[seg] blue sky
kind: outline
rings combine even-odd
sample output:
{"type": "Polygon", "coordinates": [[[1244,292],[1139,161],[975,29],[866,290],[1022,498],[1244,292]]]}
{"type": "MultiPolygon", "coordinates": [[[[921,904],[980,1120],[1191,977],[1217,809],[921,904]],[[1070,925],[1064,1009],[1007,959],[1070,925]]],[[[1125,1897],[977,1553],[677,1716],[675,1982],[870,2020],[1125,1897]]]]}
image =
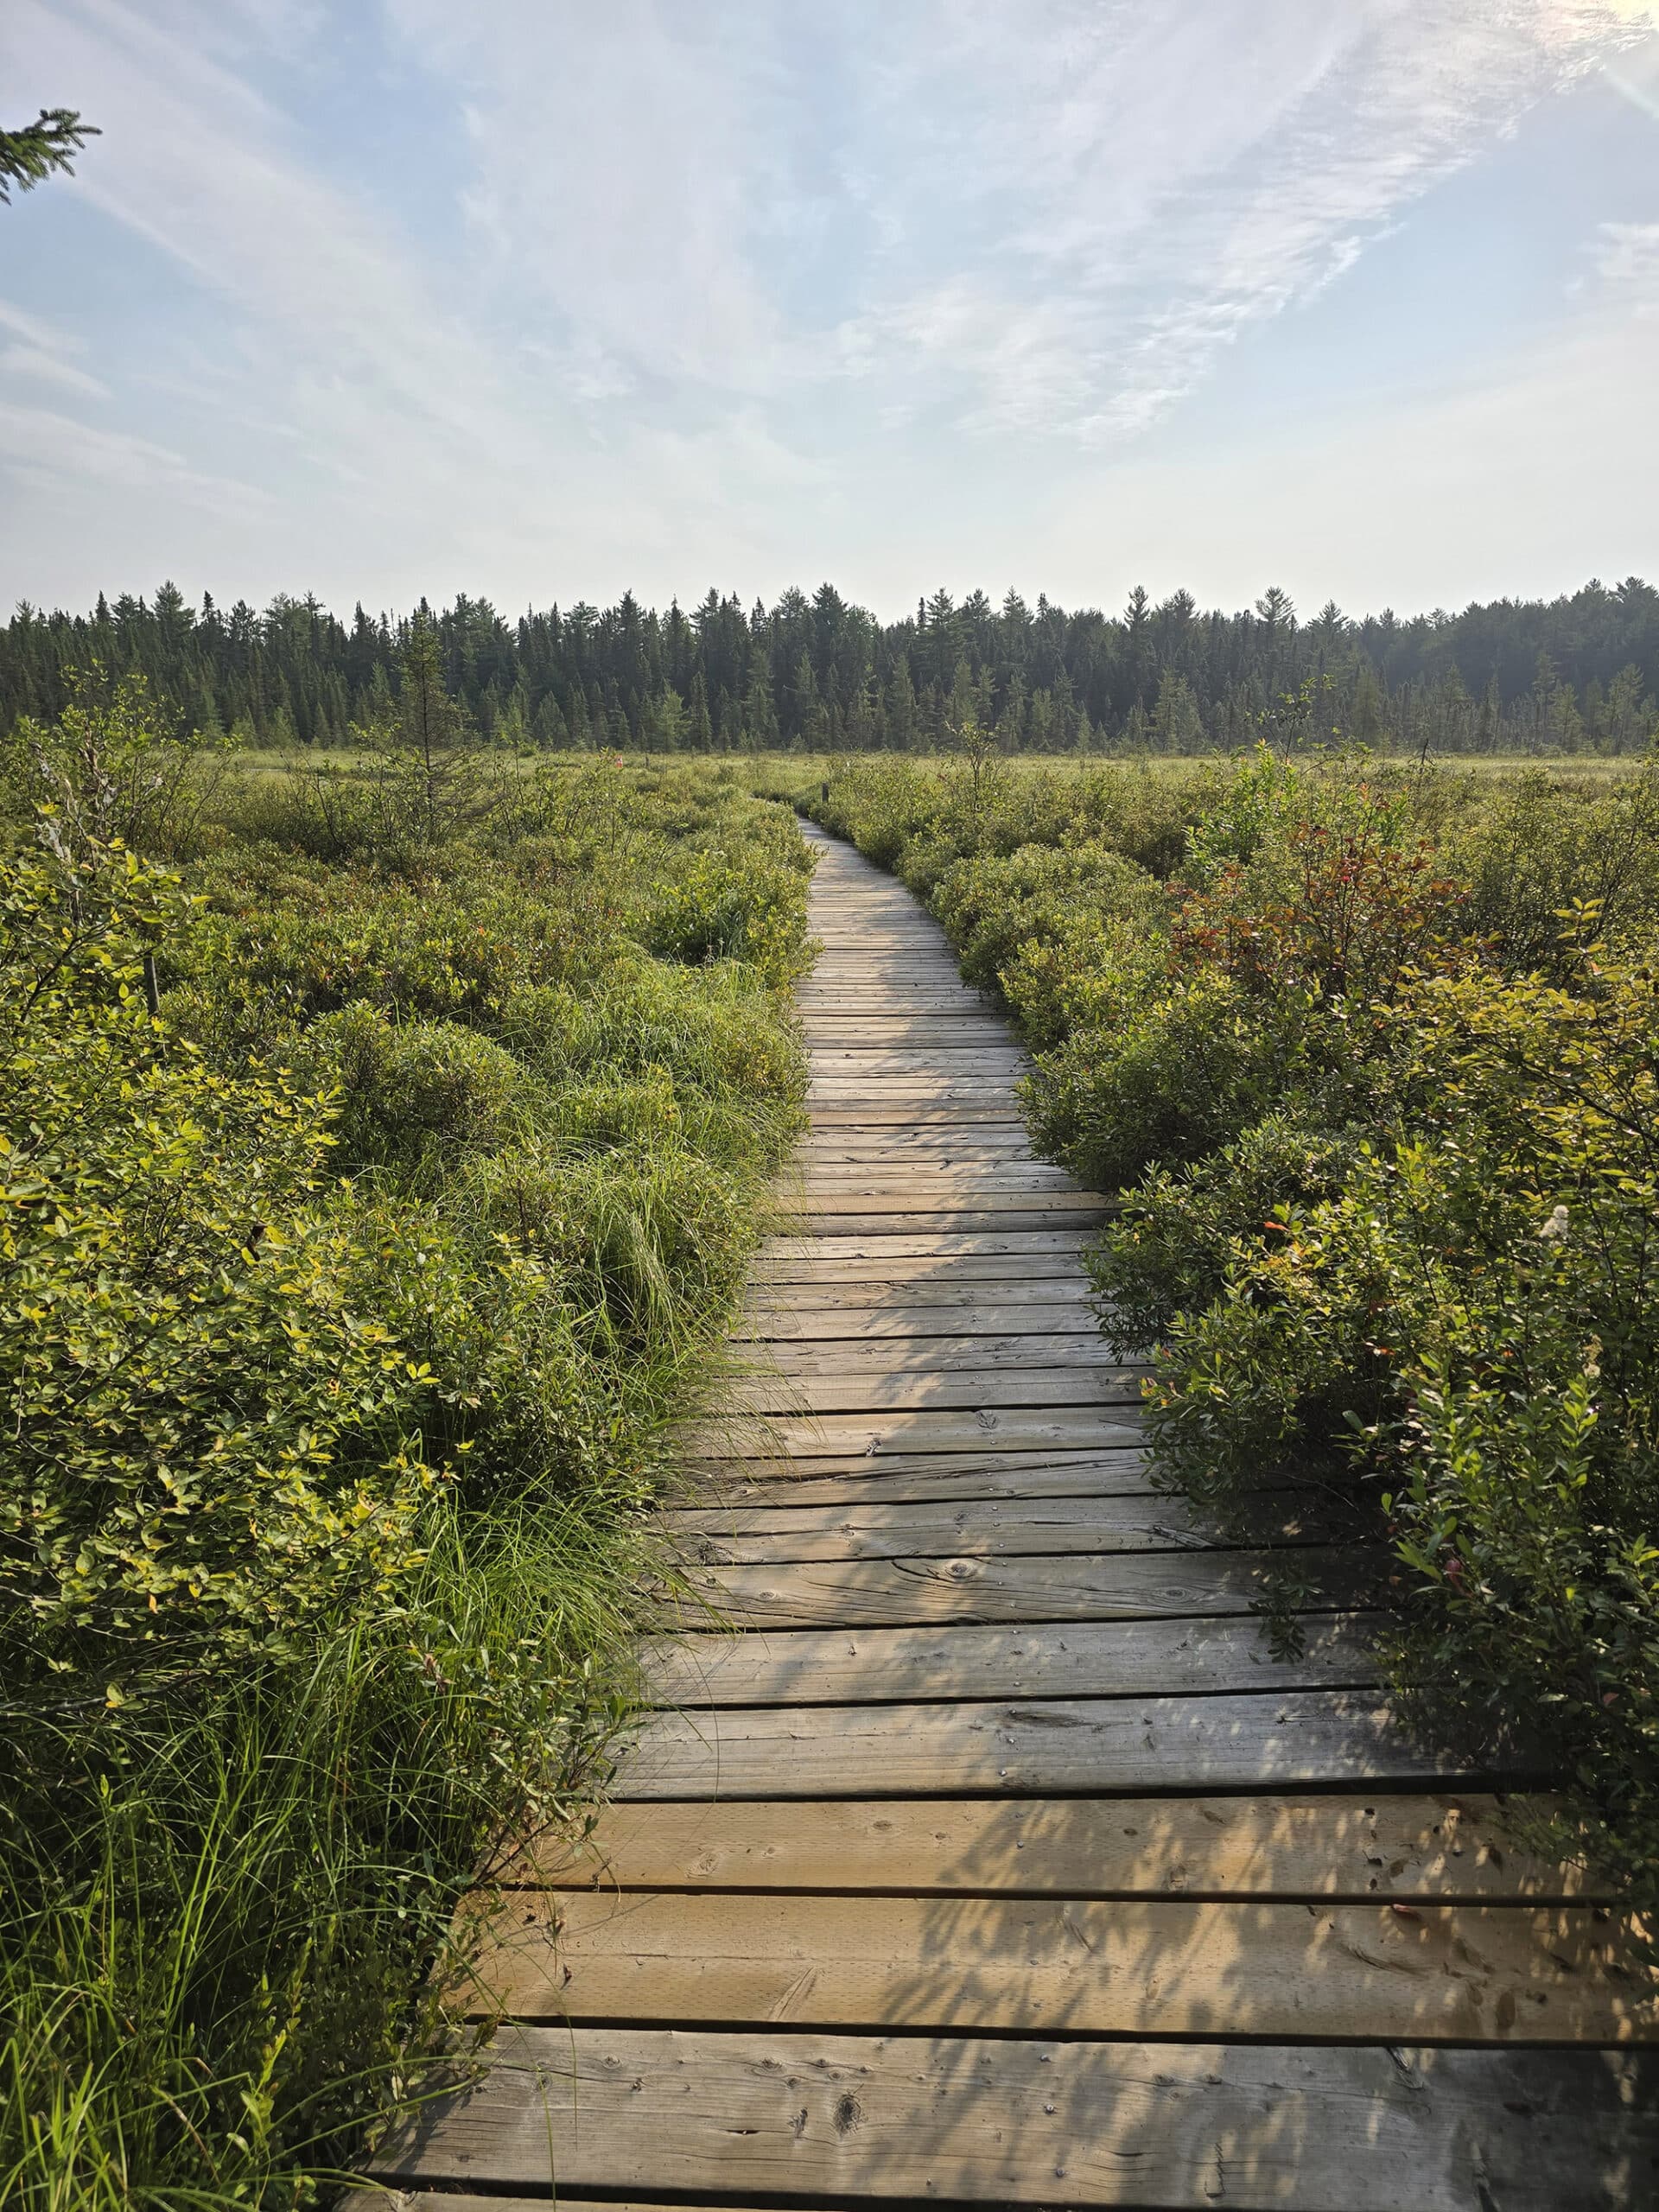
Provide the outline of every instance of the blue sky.
{"type": "Polygon", "coordinates": [[[376,607],[478,591],[504,606],[735,588],[747,599],[825,577],[887,615],[941,584],[1116,606],[1135,582],[1235,607],[1278,581],[1303,604],[1415,609],[1659,569],[1659,7],[1581,0],[20,0],[0,10],[0,99],[8,121],[67,103],[104,127],[78,170],[0,209],[0,598],[68,605],[161,581],[260,601],[283,588],[376,607]]]}

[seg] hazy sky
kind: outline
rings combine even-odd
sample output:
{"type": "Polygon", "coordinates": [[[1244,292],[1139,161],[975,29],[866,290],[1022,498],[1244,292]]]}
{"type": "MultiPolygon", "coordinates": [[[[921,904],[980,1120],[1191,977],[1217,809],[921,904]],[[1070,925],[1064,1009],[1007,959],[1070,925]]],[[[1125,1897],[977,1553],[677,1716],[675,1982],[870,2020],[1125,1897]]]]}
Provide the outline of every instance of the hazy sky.
{"type": "Polygon", "coordinates": [[[173,576],[192,597],[313,590],[347,609],[479,591],[503,606],[736,588],[747,599],[825,578],[887,615],[943,583],[1115,607],[1135,582],[1234,607],[1279,581],[1303,603],[1418,608],[1659,569],[1659,7],[1578,0],[3,0],[0,117],[69,104],[104,128],[79,168],[0,209],[0,599],[73,605],[173,576]]]}

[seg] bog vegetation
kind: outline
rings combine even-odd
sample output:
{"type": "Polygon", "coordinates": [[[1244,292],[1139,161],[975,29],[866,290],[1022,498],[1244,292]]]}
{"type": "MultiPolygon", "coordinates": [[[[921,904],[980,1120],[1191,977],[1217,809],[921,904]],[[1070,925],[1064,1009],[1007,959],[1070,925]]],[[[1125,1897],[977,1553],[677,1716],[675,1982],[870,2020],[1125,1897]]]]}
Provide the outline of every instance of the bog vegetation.
{"type": "Polygon", "coordinates": [[[1313,695],[1294,694],[1274,745],[1183,765],[1014,762],[955,677],[933,703],[966,733],[957,754],[749,765],[489,747],[452,683],[454,638],[423,617],[386,641],[391,680],[369,681],[349,758],[288,762],[179,734],[164,677],[89,666],[6,738],[0,905],[1,1346],[14,1429],[0,1472],[0,2200],[50,2211],[313,2202],[390,2102],[421,2094],[426,1980],[458,1893],[506,1836],[583,1815],[631,1700],[626,1652],[656,1573],[644,1510],[664,1477],[668,1427],[703,1388],[804,1090],[788,995],[805,963],[806,854],[779,798],[792,796],[929,900],[975,981],[1002,995],[1035,1051],[1027,1104],[1041,1148],[1130,1205],[1090,1257],[1109,1332],[1158,1362],[1149,1417],[1164,1470],[1224,1518],[1281,1472],[1330,1486],[1393,1548],[1396,1677],[1425,1727],[1533,1747],[1568,1784],[1570,1827],[1649,1908],[1659,1902],[1659,767],[1491,775],[1283,744],[1313,695]]]}
{"type": "Polygon", "coordinates": [[[1586,1845],[1649,1912],[1659,1899],[1659,773],[1651,758],[1616,779],[1471,779],[1341,753],[1291,761],[1266,747],[1181,772],[1006,767],[980,740],[954,763],[848,763],[802,791],[802,804],[922,894],[951,934],[969,977],[1001,993],[1036,1052],[1027,1100],[1036,1142],[1085,1182],[1129,1201],[1090,1256],[1109,1335],[1158,1362],[1148,1414],[1164,1472],[1226,1518],[1262,1484],[1287,1475],[1332,1486],[1393,1549],[1394,1668],[1410,1708],[1433,1732],[1541,1756],[1569,1790],[1564,1845],[1586,1845]]]}
{"type": "Polygon", "coordinates": [[[10,739],[0,897],[1,1354],[11,1423],[0,1491],[0,2202],[37,2209],[302,2202],[353,2153],[363,2117],[418,2088],[422,1981],[458,1891],[504,1832],[578,1812],[628,1701],[624,1653],[649,1556],[640,1512],[664,1459],[664,1424],[694,1401],[759,1226],[803,1087],[787,995],[803,961],[806,855],[789,816],[712,766],[632,771],[608,756],[524,766],[477,750],[420,626],[358,770],[264,778],[174,735],[143,678],[85,674],[58,717],[21,721],[10,739]]]}

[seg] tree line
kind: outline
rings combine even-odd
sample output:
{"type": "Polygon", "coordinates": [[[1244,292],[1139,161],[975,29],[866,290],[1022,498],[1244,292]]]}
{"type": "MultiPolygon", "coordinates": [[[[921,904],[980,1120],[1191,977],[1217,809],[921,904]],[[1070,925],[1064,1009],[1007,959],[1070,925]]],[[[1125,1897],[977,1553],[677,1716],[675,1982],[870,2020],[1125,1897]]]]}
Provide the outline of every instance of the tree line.
{"type": "Polygon", "coordinates": [[[75,672],[141,673],[187,728],[261,745],[334,747],[391,720],[412,635],[430,629],[449,691],[487,741],[524,747],[677,751],[934,749],[971,719],[1014,752],[1227,750],[1264,734],[1289,744],[1353,741],[1386,749],[1539,753],[1643,751],[1659,728],[1659,591],[1635,577],[1546,601],[1504,600],[1415,617],[1346,615],[1332,602],[1306,620],[1277,587],[1243,612],[1203,611],[1185,590],[1158,603],[1139,588],[1117,615],[1007,595],[932,594],[904,620],[885,624],[825,583],[811,594],[791,588],[771,607],[711,591],[695,608],[650,609],[628,592],[607,609],[581,602],[508,620],[486,601],[460,595],[449,607],[340,620],[313,596],[279,595],[267,608],[191,602],[169,582],[149,597],[124,594],[81,615],[21,605],[0,636],[0,728],[60,712],[75,672]]]}

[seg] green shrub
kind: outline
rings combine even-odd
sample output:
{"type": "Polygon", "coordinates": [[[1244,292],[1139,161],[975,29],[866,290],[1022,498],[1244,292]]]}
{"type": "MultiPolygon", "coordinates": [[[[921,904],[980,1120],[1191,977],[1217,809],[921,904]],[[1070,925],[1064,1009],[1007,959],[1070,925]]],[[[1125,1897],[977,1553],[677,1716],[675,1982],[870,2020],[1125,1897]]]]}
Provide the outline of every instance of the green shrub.
{"type": "Polygon", "coordinates": [[[1033,843],[1020,846],[1006,856],[982,855],[957,862],[939,880],[930,902],[958,949],[964,978],[985,988],[995,988],[1024,943],[1085,912],[1096,924],[1132,919],[1143,928],[1157,926],[1167,903],[1144,869],[1096,843],[1058,848],[1033,843]]]}
{"type": "Polygon", "coordinates": [[[341,1164],[349,1167],[394,1165],[408,1175],[450,1165],[469,1152],[496,1149],[530,1131],[544,1105],[542,1088],[514,1054],[486,1035],[454,1022],[415,1019],[396,1023],[376,1007],[359,1001],[314,1023],[306,1036],[305,1057],[318,1084],[334,1094],[341,1164]]]}
{"type": "Polygon", "coordinates": [[[143,935],[182,917],[170,884],[112,849],[66,873],[43,862],[0,861],[0,1071],[5,1199],[0,1346],[14,1427],[0,1482],[0,1593],[5,1603],[9,1673],[37,1687],[92,1669],[118,1703],[136,1681],[210,1662],[219,1651],[273,1649],[318,1607],[389,1589],[416,1554],[421,1504],[440,1477],[415,1444],[424,1381],[372,1310],[353,1300],[351,1230],[316,1204],[328,1136],[317,1104],[262,1067],[227,1078],[150,1018],[141,989],[143,935]]]}
{"type": "Polygon", "coordinates": [[[804,963],[806,859],[787,817],[714,775],[639,776],[604,763],[551,766],[460,834],[418,842],[360,813],[331,841],[280,783],[251,809],[251,842],[227,804],[183,887],[48,817],[52,855],[9,861],[0,887],[0,1085],[6,1087],[0,1349],[22,1427],[0,1479],[0,2198],[35,2209],[311,2202],[374,2112],[418,2088],[420,2053],[438,2027],[419,1993],[458,1896],[504,1832],[579,1812],[628,1703],[631,1631],[645,1616],[642,1521],[673,1419],[698,1402],[804,1085],[785,988],[804,963]]]}
{"type": "Polygon", "coordinates": [[[1451,850],[1470,887],[1470,925],[1495,942],[1505,966],[1514,972],[1548,971],[1565,980],[1588,939],[1583,927],[1563,935],[1563,921],[1575,906],[1587,916],[1588,935],[1633,944],[1649,943],[1659,926],[1659,766],[1650,763],[1610,791],[1564,792],[1541,772],[1530,772],[1502,786],[1495,802],[1478,822],[1454,830],[1451,850]]]}

